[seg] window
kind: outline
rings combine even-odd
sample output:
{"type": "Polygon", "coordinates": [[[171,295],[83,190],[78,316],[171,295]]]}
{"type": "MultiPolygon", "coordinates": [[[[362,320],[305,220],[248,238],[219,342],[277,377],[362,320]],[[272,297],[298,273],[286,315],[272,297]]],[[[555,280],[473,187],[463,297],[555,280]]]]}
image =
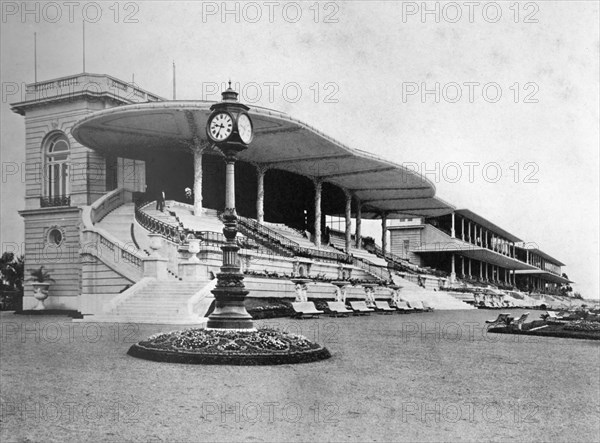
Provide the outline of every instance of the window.
{"type": "Polygon", "coordinates": [[[42,199],[42,206],[69,206],[69,183],[68,178],[70,146],[67,136],[61,132],[54,132],[47,137],[44,143],[45,165],[45,181],[44,196],[42,199]]]}
{"type": "Polygon", "coordinates": [[[48,233],[47,237],[48,243],[54,246],[58,246],[62,244],[63,238],[63,234],[60,230],[56,228],[52,228],[48,233]]]}

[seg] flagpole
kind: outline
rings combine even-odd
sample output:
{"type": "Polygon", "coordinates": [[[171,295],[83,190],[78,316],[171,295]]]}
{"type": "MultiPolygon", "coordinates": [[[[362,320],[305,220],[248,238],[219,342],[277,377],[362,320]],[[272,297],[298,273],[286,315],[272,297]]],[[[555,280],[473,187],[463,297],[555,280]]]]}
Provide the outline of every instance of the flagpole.
{"type": "Polygon", "coordinates": [[[38,33],[34,32],[34,83],[37,83],[37,34],[38,33]]]}
{"type": "Polygon", "coordinates": [[[176,69],[174,61],[173,62],[173,100],[176,100],[176,69]]]}
{"type": "Polygon", "coordinates": [[[87,72],[86,71],[85,64],[85,18],[82,23],[82,38],[83,42],[82,47],[82,51],[83,69],[83,73],[87,72]]]}

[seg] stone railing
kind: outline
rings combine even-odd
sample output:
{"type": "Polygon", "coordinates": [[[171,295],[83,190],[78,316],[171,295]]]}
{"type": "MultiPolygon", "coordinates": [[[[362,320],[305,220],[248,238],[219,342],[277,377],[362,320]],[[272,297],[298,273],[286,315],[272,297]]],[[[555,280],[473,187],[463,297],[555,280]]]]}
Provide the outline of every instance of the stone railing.
{"type": "Polygon", "coordinates": [[[91,205],[90,217],[92,224],[96,224],[112,211],[118,207],[131,200],[131,191],[126,191],[122,188],[118,188],[102,196],[91,205]]]}
{"type": "Polygon", "coordinates": [[[82,254],[88,254],[97,258],[118,273],[133,281],[138,281],[144,276],[144,259],[135,249],[134,244],[122,245],[116,240],[105,233],[95,229],[88,229],[84,228],[81,235],[82,246],[80,252],[82,254]]]}
{"type": "Polygon", "coordinates": [[[107,94],[123,101],[131,103],[152,102],[162,101],[163,99],[140,88],[133,83],[127,83],[107,75],[87,74],[80,74],[49,81],[28,84],[26,87],[26,101],[35,100],[42,100],[48,98],[56,98],[63,97],[68,98],[77,96],[83,94],[89,94],[96,95],[107,94]]]}

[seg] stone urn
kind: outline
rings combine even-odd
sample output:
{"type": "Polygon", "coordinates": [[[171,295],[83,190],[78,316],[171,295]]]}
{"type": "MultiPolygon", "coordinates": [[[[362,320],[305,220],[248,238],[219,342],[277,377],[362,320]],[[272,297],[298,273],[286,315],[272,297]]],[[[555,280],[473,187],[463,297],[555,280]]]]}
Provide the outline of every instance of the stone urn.
{"type": "Polygon", "coordinates": [[[188,245],[188,251],[190,254],[190,256],[188,260],[189,262],[196,263],[200,261],[197,256],[197,255],[200,251],[200,240],[198,239],[190,239],[188,245]]]}
{"type": "Polygon", "coordinates": [[[34,297],[38,300],[38,304],[32,310],[45,310],[46,306],[44,304],[44,300],[48,299],[49,293],[50,282],[32,282],[31,284],[33,288],[34,293],[34,297]]]}
{"type": "Polygon", "coordinates": [[[160,234],[152,233],[151,233],[147,236],[150,238],[150,242],[149,247],[151,250],[151,256],[155,257],[159,257],[160,255],[159,251],[161,250],[163,245],[162,237],[160,234]]]}

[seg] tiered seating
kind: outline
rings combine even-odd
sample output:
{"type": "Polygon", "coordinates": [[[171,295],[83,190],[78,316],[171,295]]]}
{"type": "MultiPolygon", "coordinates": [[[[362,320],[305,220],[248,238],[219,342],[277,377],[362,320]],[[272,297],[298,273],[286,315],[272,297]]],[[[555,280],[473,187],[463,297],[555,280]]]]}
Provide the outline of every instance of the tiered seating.
{"type": "Polygon", "coordinates": [[[387,261],[382,258],[378,257],[374,254],[362,249],[351,249],[351,255],[356,257],[370,262],[375,265],[387,268],[388,266],[387,261]]]}
{"type": "Polygon", "coordinates": [[[283,224],[273,223],[267,222],[263,222],[263,225],[279,234],[280,235],[298,244],[300,247],[308,249],[317,249],[329,251],[334,252],[340,252],[333,248],[327,245],[322,244],[319,249],[311,240],[307,238],[298,231],[294,229],[283,224]]]}

